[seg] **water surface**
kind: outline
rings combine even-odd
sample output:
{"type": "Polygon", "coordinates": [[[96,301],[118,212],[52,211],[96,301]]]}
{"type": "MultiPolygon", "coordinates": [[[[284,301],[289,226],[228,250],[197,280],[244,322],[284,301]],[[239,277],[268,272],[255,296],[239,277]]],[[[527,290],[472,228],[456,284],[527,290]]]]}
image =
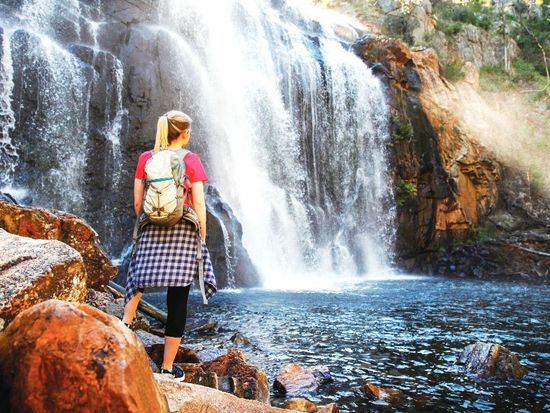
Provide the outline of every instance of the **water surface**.
{"type": "MultiPolygon", "coordinates": [[[[207,307],[202,305],[198,294],[192,293],[189,309],[191,317],[211,317],[219,322],[220,332],[213,337],[185,337],[185,342],[209,349],[225,349],[234,345],[229,338],[238,331],[251,340],[252,345],[243,347],[248,360],[266,371],[271,384],[279,370],[287,363],[298,363],[305,367],[324,365],[330,369],[335,383],[321,386],[319,393],[309,397],[317,403],[337,402],[343,412],[394,411],[449,411],[453,412],[494,411],[532,412],[550,410],[550,312],[549,285],[419,277],[388,280],[366,281],[350,290],[335,292],[301,292],[258,290],[220,291],[207,307]],[[520,381],[511,382],[493,381],[478,383],[466,375],[453,363],[463,347],[477,341],[488,341],[503,344],[518,355],[530,372],[520,381]],[[402,390],[405,396],[404,401],[392,405],[366,398],[359,389],[365,382],[402,390]]],[[[277,406],[285,399],[272,393],[272,403],[277,406]]],[[[153,299],[161,304],[164,297],[157,295],[153,299]]]]}

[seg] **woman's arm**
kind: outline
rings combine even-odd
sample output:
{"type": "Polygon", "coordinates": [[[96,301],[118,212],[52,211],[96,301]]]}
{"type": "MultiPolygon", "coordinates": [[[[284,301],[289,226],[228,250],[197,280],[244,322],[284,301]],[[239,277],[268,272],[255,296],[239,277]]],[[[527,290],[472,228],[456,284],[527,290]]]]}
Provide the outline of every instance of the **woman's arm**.
{"type": "Polygon", "coordinates": [[[137,216],[138,215],[140,214],[144,195],[144,191],[145,185],[144,181],[141,179],[135,179],[134,182],[134,210],[137,216]]]}
{"type": "Polygon", "coordinates": [[[206,207],[205,203],[203,181],[198,181],[191,184],[191,188],[193,208],[197,214],[199,219],[200,225],[200,234],[202,239],[206,239],[206,207]]]}

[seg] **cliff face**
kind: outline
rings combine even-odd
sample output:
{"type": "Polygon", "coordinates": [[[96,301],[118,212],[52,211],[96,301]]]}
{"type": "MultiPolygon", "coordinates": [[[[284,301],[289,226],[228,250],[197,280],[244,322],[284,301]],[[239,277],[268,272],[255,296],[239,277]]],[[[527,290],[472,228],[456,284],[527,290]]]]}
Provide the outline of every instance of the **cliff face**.
{"type": "MultiPolygon", "coordinates": [[[[514,202],[515,206],[511,207],[512,193],[525,193],[529,183],[514,180],[508,168],[503,182],[503,165],[494,154],[480,144],[476,131],[476,125],[485,123],[484,112],[475,113],[481,99],[472,85],[477,81],[472,75],[455,87],[442,76],[436,53],[431,49],[411,49],[399,40],[366,36],[355,44],[355,52],[384,79],[388,87],[392,110],[392,132],[393,166],[398,206],[398,232],[396,249],[399,263],[409,270],[417,270],[480,275],[483,271],[474,265],[462,271],[457,266],[458,257],[471,254],[466,248],[460,253],[450,247],[462,244],[475,244],[481,242],[488,224],[497,236],[490,239],[500,239],[503,246],[518,241],[508,237],[514,230],[547,226],[548,211],[537,197],[529,192],[524,195],[525,202],[514,202]],[[520,217],[514,226],[505,222],[512,215],[520,217]],[[454,258],[445,256],[447,250],[454,258]]],[[[492,273],[510,273],[502,259],[501,250],[486,251],[484,262],[494,258],[502,264],[491,267],[492,273]]],[[[536,236],[537,251],[544,253],[549,245],[536,236]]],[[[548,266],[533,272],[544,276],[548,271],[548,266]]],[[[526,264],[530,268],[537,267],[531,262],[526,264]]]]}

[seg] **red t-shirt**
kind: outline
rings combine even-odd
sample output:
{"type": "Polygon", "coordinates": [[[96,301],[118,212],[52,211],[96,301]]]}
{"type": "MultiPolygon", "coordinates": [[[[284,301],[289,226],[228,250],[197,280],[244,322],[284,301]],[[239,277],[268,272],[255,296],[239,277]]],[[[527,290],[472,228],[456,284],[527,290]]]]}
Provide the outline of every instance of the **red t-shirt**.
{"type": "MultiPolygon", "coordinates": [[[[208,178],[199,156],[192,152],[188,152],[183,158],[186,166],[185,173],[188,176],[191,183],[200,181],[205,182],[209,179],[208,178]]],[[[135,172],[135,179],[139,179],[143,180],[147,179],[145,171],[146,161],[152,157],[152,151],[146,151],[140,155],[135,172]]],[[[188,193],[191,199],[191,192],[188,193]]]]}

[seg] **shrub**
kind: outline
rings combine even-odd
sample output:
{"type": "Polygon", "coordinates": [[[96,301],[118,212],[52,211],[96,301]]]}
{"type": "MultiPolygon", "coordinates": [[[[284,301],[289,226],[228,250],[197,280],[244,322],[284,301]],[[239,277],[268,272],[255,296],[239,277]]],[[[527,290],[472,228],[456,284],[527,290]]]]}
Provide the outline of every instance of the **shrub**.
{"type": "Polygon", "coordinates": [[[391,140],[394,142],[411,141],[414,136],[414,131],[412,126],[410,122],[400,121],[395,121],[393,129],[391,136],[391,140]]]}
{"type": "Polygon", "coordinates": [[[448,79],[449,81],[454,82],[459,80],[464,79],[465,75],[463,68],[463,63],[455,61],[451,61],[443,64],[442,66],[442,70],[444,77],[448,79]]]}
{"type": "Polygon", "coordinates": [[[417,189],[415,184],[411,182],[407,182],[402,180],[399,180],[396,185],[395,191],[396,195],[397,201],[398,206],[403,206],[417,198],[417,189]]]}

